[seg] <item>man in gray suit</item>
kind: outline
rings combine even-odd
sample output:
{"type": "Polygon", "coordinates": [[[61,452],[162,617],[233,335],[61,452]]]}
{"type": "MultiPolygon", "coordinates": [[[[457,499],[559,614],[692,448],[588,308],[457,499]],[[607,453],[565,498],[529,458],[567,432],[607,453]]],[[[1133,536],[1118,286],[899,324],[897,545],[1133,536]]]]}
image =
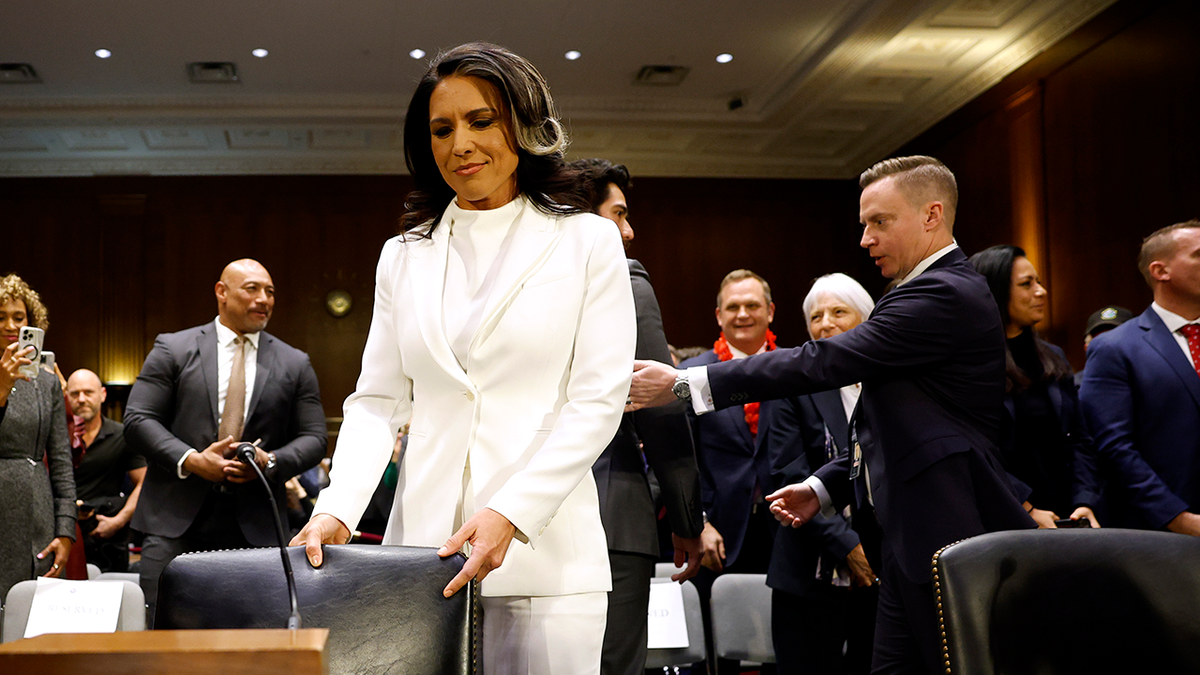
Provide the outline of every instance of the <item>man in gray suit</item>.
{"type": "MultiPolygon", "coordinates": [[[[681,581],[697,574],[702,551],[700,536],[703,526],[699,478],[693,445],[684,408],[681,404],[625,414],[617,433],[592,468],[597,485],[602,521],[606,531],[613,580],[600,668],[603,675],[640,675],[644,670],[647,646],[647,615],[650,581],[659,555],[656,510],[648,480],[647,463],[658,481],[671,530],[677,566],[687,562],[687,567],[672,578],[681,581]]],[[[630,185],[627,168],[599,159],[578,160],[572,165],[580,170],[595,213],[611,220],[618,226],[627,249],[635,234],[629,223],[625,192],[630,185]]],[[[660,310],[645,268],[637,260],[628,259],[637,317],[636,358],[672,363],[663,331],[660,310]]]]}
{"type": "Polygon", "coordinates": [[[257,261],[246,259],[229,263],[215,287],[218,310],[216,321],[175,333],[159,335],[130,393],[125,420],[125,439],[147,458],[149,466],[131,526],[145,534],[140,575],[148,606],[148,626],[153,624],[159,575],[171,559],[184,552],[267,546],[276,544],[270,502],[253,469],[232,456],[240,442],[253,442],[258,447],[256,461],[272,484],[277,504],[286,504],[284,482],[318,463],[326,454],[327,435],[317,380],[307,355],[264,332],[274,307],[274,286],[268,271],[257,261]]]}

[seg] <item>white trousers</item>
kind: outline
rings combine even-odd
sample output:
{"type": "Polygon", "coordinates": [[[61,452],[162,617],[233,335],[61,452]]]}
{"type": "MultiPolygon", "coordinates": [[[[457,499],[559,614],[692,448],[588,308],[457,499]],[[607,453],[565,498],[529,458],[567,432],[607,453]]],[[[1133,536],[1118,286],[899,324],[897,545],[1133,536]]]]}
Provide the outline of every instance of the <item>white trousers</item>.
{"type": "Polygon", "coordinates": [[[482,621],[482,675],[599,675],[608,601],[607,593],[595,592],[558,596],[526,597],[522,596],[481,597],[482,621]]]}

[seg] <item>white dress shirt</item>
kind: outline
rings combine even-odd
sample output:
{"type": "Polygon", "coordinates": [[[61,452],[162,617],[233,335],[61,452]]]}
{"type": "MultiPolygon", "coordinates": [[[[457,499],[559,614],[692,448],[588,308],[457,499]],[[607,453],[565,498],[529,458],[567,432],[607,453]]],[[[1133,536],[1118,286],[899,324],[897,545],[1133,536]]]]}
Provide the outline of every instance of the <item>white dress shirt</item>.
{"type": "Polygon", "coordinates": [[[1200,320],[1189,321],[1183,317],[1164,308],[1156,302],[1152,302],[1151,307],[1158,315],[1165,325],[1194,369],[1196,365],[1193,359],[1188,343],[1187,337],[1180,331],[1184,325],[1200,325],[1200,320]]]}
{"type": "MultiPolygon", "coordinates": [[[[218,404],[216,415],[218,423],[223,413],[227,395],[238,333],[223,324],[218,317],[214,322],[217,340],[218,374],[218,404]]],[[[255,332],[244,335],[248,339],[243,346],[245,353],[244,363],[245,371],[245,390],[243,419],[247,418],[255,382],[258,344],[261,333],[255,332]]],[[[187,478],[191,473],[183,468],[186,457],[199,450],[192,448],[183,455],[177,465],[177,474],[180,479],[187,478]]]]}

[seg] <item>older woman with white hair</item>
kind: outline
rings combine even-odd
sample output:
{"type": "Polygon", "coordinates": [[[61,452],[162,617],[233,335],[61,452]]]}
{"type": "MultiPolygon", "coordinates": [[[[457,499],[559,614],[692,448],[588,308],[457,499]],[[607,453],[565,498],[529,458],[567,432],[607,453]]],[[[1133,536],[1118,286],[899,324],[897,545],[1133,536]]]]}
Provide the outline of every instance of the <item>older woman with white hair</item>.
{"type": "MultiPolygon", "coordinates": [[[[772,629],[779,673],[841,674],[869,672],[878,581],[867,558],[866,549],[878,550],[874,523],[856,522],[852,531],[849,518],[841,515],[831,518],[818,517],[797,529],[778,528],[766,581],[773,590],[772,629]]],[[[762,403],[760,414],[766,424],[760,428],[763,445],[769,452],[775,489],[803,480],[824,464],[847,453],[851,446],[849,423],[861,389],[857,383],[835,390],[762,403]]],[[[837,273],[816,278],[802,305],[812,340],[824,339],[851,330],[867,318],[874,308],[874,301],[860,284],[845,274],[837,273]]],[[[869,514],[861,514],[860,521],[871,521],[869,514]]]]}

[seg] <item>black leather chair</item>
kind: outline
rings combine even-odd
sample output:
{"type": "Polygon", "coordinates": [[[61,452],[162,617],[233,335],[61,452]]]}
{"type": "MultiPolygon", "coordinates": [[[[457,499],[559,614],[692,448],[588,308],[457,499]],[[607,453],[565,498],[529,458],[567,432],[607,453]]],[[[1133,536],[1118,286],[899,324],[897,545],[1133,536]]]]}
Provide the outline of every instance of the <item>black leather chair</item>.
{"type": "MultiPolygon", "coordinates": [[[[478,649],[477,588],[473,582],[447,600],[440,592],[466,562],[460,554],[441,560],[432,548],[360,545],[324,546],[324,565],[314,570],[306,560],[302,546],[287,549],[298,588],[298,599],[303,628],[329,628],[328,653],[330,673],[453,675],[475,674],[478,649]]],[[[192,553],[179,556],[165,568],[160,583],[155,629],[284,628],[291,609],[282,562],[277,548],[192,553]]]]}
{"type": "Polygon", "coordinates": [[[946,547],[933,558],[934,585],[944,641],[945,674],[951,675],[1037,675],[1120,673],[1200,673],[1200,538],[1162,532],[1111,529],[1087,530],[1035,530],[989,533],[946,547]]]}

